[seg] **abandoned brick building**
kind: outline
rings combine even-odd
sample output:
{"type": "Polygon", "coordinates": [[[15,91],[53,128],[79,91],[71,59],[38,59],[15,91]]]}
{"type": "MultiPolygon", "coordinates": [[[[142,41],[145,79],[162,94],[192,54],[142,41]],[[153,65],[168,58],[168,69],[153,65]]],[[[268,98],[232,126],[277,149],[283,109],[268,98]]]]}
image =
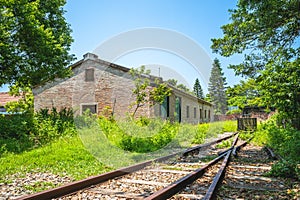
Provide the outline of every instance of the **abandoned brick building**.
{"type": "MultiPolygon", "coordinates": [[[[126,114],[132,111],[129,107],[135,99],[132,92],[134,85],[134,80],[128,71],[131,69],[99,59],[98,56],[91,53],[86,53],[83,59],[72,65],[73,75],[69,78],[56,80],[45,85],[34,88],[33,92],[35,97],[34,102],[35,111],[44,108],[50,108],[54,107],[58,109],[67,108],[72,108],[76,116],[82,114],[86,109],[90,109],[94,113],[100,114],[108,111],[114,114],[115,117],[120,118],[126,116],[126,114]]],[[[171,96],[167,97],[165,102],[161,105],[147,106],[143,106],[138,110],[137,115],[142,116],[168,118],[173,121],[192,123],[199,123],[213,120],[213,108],[212,104],[169,85],[172,90],[171,96]]],[[[149,76],[151,81],[158,77],[149,76]]]]}

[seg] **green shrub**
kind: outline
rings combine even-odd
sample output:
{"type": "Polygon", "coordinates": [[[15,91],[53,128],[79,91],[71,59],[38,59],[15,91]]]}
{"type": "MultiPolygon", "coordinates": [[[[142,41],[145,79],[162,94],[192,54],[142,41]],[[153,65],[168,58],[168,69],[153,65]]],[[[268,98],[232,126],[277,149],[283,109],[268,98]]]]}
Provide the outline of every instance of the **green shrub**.
{"type": "Polygon", "coordinates": [[[127,120],[123,122],[118,123],[109,119],[101,117],[99,118],[99,122],[101,129],[112,144],[118,147],[127,151],[142,153],[155,151],[165,146],[172,141],[172,140],[176,135],[178,131],[178,127],[176,125],[172,125],[170,122],[156,119],[147,119],[141,118],[137,120],[127,120]]]}
{"type": "Polygon", "coordinates": [[[300,131],[295,129],[290,125],[285,123],[283,127],[282,123],[278,123],[282,117],[278,114],[273,116],[265,123],[263,123],[259,126],[257,131],[255,132],[255,136],[253,140],[256,144],[265,145],[273,148],[276,153],[282,156],[285,159],[272,167],[271,173],[276,176],[282,175],[289,176],[298,174],[299,179],[299,169],[296,167],[299,166],[300,160],[299,154],[300,150],[300,131]]]}
{"type": "Polygon", "coordinates": [[[217,147],[215,148],[227,148],[231,147],[233,140],[234,139],[229,139],[231,140],[227,140],[223,141],[215,146],[217,147]]]}
{"type": "Polygon", "coordinates": [[[198,126],[197,133],[193,141],[194,144],[202,144],[205,138],[210,138],[215,137],[219,134],[226,132],[235,132],[237,128],[236,129],[237,125],[236,121],[219,121],[221,122],[216,122],[200,124],[198,126]]]}
{"type": "Polygon", "coordinates": [[[0,122],[1,126],[0,133],[0,138],[15,138],[17,139],[28,135],[32,132],[33,122],[33,115],[28,113],[24,113],[26,114],[3,115],[0,115],[0,122]]]}
{"type": "Polygon", "coordinates": [[[295,178],[299,180],[300,180],[300,175],[298,167],[297,169],[297,164],[294,162],[292,161],[282,160],[272,165],[271,172],[270,170],[269,175],[277,177],[282,177],[295,178]]]}
{"type": "Polygon", "coordinates": [[[64,109],[59,112],[55,109],[50,110],[45,109],[36,113],[32,113],[28,112],[22,114],[8,115],[5,116],[3,115],[0,116],[0,122],[2,126],[0,130],[0,154],[8,151],[11,152],[21,152],[27,149],[33,148],[65,135],[72,135],[76,132],[75,129],[72,110],[64,109]]]}
{"type": "Polygon", "coordinates": [[[236,132],[237,130],[237,122],[236,120],[233,120],[229,121],[224,121],[223,124],[223,132],[236,132]]]}

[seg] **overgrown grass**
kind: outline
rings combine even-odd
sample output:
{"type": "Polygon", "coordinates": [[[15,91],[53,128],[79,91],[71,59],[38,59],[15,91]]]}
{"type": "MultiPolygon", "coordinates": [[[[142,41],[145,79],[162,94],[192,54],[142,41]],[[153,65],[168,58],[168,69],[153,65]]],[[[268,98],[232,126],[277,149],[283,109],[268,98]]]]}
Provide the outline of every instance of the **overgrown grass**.
{"type": "Polygon", "coordinates": [[[233,140],[234,139],[227,139],[229,140],[225,140],[220,143],[219,142],[216,146],[216,148],[222,149],[223,148],[227,148],[231,147],[233,140]]]}
{"type": "Polygon", "coordinates": [[[253,142],[258,145],[265,145],[271,147],[278,154],[284,159],[272,166],[271,175],[276,176],[292,177],[300,180],[300,158],[299,154],[300,150],[300,131],[293,128],[287,124],[284,127],[278,123],[279,115],[274,115],[271,119],[266,122],[259,125],[258,130],[254,133],[255,137],[254,136],[253,142]]]}
{"type": "Polygon", "coordinates": [[[197,125],[197,133],[192,143],[199,144],[203,143],[203,142],[205,138],[211,138],[215,137],[219,134],[226,132],[235,132],[237,129],[237,122],[235,121],[221,121],[217,122],[201,124],[197,125]]]}
{"type": "Polygon", "coordinates": [[[123,122],[118,123],[114,120],[110,120],[104,117],[99,119],[99,123],[101,128],[108,139],[111,143],[119,147],[124,150],[133,152],[137,152],[142,153],[155,151],[162,148],[172,141],[172,140],[176,135],[178,131],[178,125],[172,124],[168,121],[164,121],[160,119],[154,119],[145,121],[145,119],[133,120],[127,120],[123,122]]]}
{"type": "Polygon", "coordinates": [[[48,144],[38,148],[32,150],[17,154],[12,152],[8,152],[4,153],[0,159],[0,182],[4,182],[7,175],[16,173],[18,172],[24,174],[28,172],[49,172],[63,176],[68,176],[76,180],[82,179],[92,175],[100,174],[106,171],[110,170],[110,168],[107,168],[104,164],[99,162],[95,157],[90,154],[82,143],[79,137],[77,136],[68,136],[62,137],[48,144]]]}
{"type": "Polygon", "coordinates": [[[52,110],[44,109],[37,113],[27,113],[7,116],[3,115],[0,115],[0,122],[1,126],[0,133],[0,155],[4,153],[9,152],[20,153],[27,150],[33,149],[63,136],[69,135],[74,135],[76,132],[73,120],[73,114],[71,110],[65,109],[59,112],[53,108],[52,110]]]}
{"type": "MultiPolygon", "coordinates": [[[[48,172],[72,178],[78,180],[93,175],[99,174],[113,169],[166,155],[175,151],[192,146],[192,140],[202,144],[206,138],[215,136],[225,131],[235,131],[236,127],[236,123],[230,122],[221,122],[209,124],[198,125],[171,123],[163,120],[142,118],[132,121],[116,121],[112,119],[102,118],[98,119],[97,117],[89,115],[75,118],[75,123],[72,115],[66,110],[61,112],[44,110],[38,113],[32,114],[11,116],[7,117],[1,116],[0,122],[4,124],[4,128],[0,133],[0,182],[9,182],[7,176],[19,172],[23,174],[30,172],[48,172]]],[[[28,186],[29,189],[39,191],[47,187],[52,187],[51,183],[39,184],[37,182],[35,186],[28,186]]]]}

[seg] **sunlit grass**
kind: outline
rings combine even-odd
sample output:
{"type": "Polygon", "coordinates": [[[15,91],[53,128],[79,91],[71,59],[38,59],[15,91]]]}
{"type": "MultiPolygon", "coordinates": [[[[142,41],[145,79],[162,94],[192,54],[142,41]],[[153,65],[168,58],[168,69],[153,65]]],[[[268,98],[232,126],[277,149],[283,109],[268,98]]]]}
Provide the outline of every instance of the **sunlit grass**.
{"type": "Polygon", "coordinates": [[[4,179],[6,175],[11,174],[18,172],[25,174],[28,172],[50,172],[56,174],[63,175],[67,175],[77,180],[93,175],[100,174],[106,171],[110,170],[103,163],[99,162],[96,158],[91,155],[83,145],[79,137],[77,136],[66,136],[50,143],[39,148],[18,154],[6,152],[0,159],[0,180],[4,179]]]}

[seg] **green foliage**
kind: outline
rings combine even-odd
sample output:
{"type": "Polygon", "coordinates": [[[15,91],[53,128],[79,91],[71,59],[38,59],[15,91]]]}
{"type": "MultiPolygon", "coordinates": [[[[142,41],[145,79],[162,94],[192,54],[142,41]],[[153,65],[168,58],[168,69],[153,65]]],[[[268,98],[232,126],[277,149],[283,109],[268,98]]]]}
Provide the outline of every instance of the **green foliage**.
{"type": "Polygon", "coordinates": [[[246,81],[241,80],[239,84],[235,85],[232,87],[228,87],[226,91],[228,104],[230,106],[237,106],[242,109],[246,106],[264,106],[261,95],[258,89],[257,84],[255,80],[250,78],[246,81]]]}
{"type": "Polygon", "coordinates": [[[300,129],[299,118],[300,120],[300,81],[300,73],[299,69],[300,63],[299,52],[300,54],[299,39],[299,23],[300,17],[299,6],[299,2],[295,0],[289,1],[278,0],[252,1],[239,0],[235,9],[230,10],[232,23],[222,26],[224,37],[217,39],[212,39],[213,43],[212,48],[215,52],[219,53],[224,56],[230,56],[236,53],[246,53],[245,58],[243,63],[236,65],[231,65],[230,68],[234,69],[236,74],[251,77],[256,79],[258,89],[263,97],[263,103],[268,106],[272,105],[281,113],[286,115],[295,128],[300,129]]]}
{"type": "MultiPolygon", "coordinates": [[[[240,139],[245,141],[253,137],[254,137],[255,134],[253,132],[249,131],[243,131],[239,132],[239,137],[240,139]]],[[[261,146],[260,144],[259,146],[261,146]]],[[[253,139],[252,140],[253,142],[253,139]]]]}
{"type": "Polygon", "coordinates": [[[215,137],[219,134],[226,132],[235,132],[237,129],[237,125],[236,121],[223,121],[219,122],[207,123],[197,125],[197,133],[193,141],[194,144],[202,144],[205,138],[210,138],[215,137]]]}
{"type": "MultiPolygon", "coordinates": [[[[19,172],[20,173],[24,174],[28,172],[49,172],[63,176],[68,176],[77,180],[78,180],[110,170],[101,163],[94,157],[90,154],[82,144],[81,139],[76,135],[72,136],[64,136],[57,140],[51,142],[43,146],[29,151],[21,152],[17,154],[10,152],[3,154],[0,159],[0,182],[7,181],[7,179],[5,176],[19,172]]],[[[41,186],[39,190],[43,189],[41,184],[41,186]]]]}
{"type": "Polygon", "coordinates": [[[177,86],[177,82],[179,82],[175,79],[168,79],[166,82],[171,85],[175,87],[177,86]]]}
{"type": "Polygon", "coordinates": [[[274,171],[272,168],[271,173],[274,175],[282,175],[287,174],[285,175],[297,174],[298,178],[300,177],[299,169],[297,167],[300,163],[300,159],[299,155],[300,149],[300,131],[293,128],[286,123],[285,126],[279,125],[278,121],[281,121],[281,116],[277,114],[277,115],[272,116],[272,118],[265,123],[261,124],[258,129],[255,133],[255,137],[253,140],[254,143],[266,145],[273,148],[276,153],[282,156],[284,160],[279,162],[277,165],[274,165],[274,171]],[[285,171],[289,169],[289,172],[285,171]]]}
{"type": "Polygon", "coordinates": [[[43,144],[60,137],[66,135],[71,135],[75,133],[75,128],[73,118],[73,111],[70,109],[64,109],[58,112],[55,108],[52,108],[52,110],[46,109],[44,109],[40,111],[34,115],[34,132],[33,136],[35,141],[39,141],[38,142],[43,144]]]}
{"type": "Polygon", "coordinates": [[[156,87],[153,88],[150,92],[149,98],[152,103],[152,105],[156,103],[162,104],[164,101],[166,97],[171,95],[171,89],[166,86],[168,85],[164,83],[160,83],[159,79],[154,82],[156,83],[156,87]]]}
{"type": "Polygon", "coordinates": [[[33,86],[43,84],[48,81],[53,80],[58,77],[62,78],[70,75],[71,70],[65,67],[73,60],[73,55],[68,54],[72,40],[70,26],[66,23],[64,15],[65,12],[63,8],[66,2],[65,0],[41,1],[0,0],[0,50],[1,54],[0,59],[0,86],[4,84],[11,84],[18,83],[22,85],[29,85],[33,86]]]}
{"type": "Polygon", "coordinates": [[[114,121],[108,120],[107,118],[101,117],[99,120],[100,127],[110,142],[116,146],[127,151],[143,153],[148,152],[152,152],[162,148],[172,141],[172,140],[176,135],[178,131],[178,126],[175,126],[170,123],[171,122],[159,120],[161,119],[152,120],[141,118],[137,120],[132,120],[130,119],[121,124],[114,121]]]}
{"type": "Polygon", "coordinates": [[[196,78],[194,85],[193,90],[195,94],[198,98],[204,99],[204,94],[198,78],[196,78]]]}
{"type": "Polygon", "coordinates": [[[3,126],[0,130],[0,154],[7,152],[21,152],[27,149],[36,147],[36,145],[41,145],[65,135],[73,135],[75,132],[75,128],[73,120],[73,113],[71,110],[65,109],[59,112],[54,108],[50,111],[46,109],[34,114],[33,113],[29,113],[10,115],[0,115],[0,122],[3,126]]]}
{"type": "Polygon", "coordinates": [[[299,169],[297,165],[297,163],[290,161],[286,160],[282,160],[272,165],[271,171],[268,174],[272,176],[279,177],[283,177],[294,178],[300,180],[300,173],[299,169]]]}
{"type": "Polygon", "coordinates": [[[233,121],[224,121],[219,123],[223,124],[222,131],[225,132],[236,132],[237,130],[237,121],[235,120],[231,120],[233,121]]]}
{"type": "Polygon", "coordinates": [[[225,90],[226,83],[226,79],[223,72],[218,59],[215,59],[212,67],[209,81],[208,90],[210,95],[210,99],[211,101],[214,105],[215,114],[225,114],[227,109],[226,95],[225,90]]]}
{"type": "Polygon", "coordinates": [[[188,93],[190,92],[189,88],[183,84],[178,84],[176,87],[181,90],[188,93]]]}
{"type": "Polygon", "coordinates": [[[29,113],[33,113],[34,105],[34,97],[32,91],[29,86],[25,87],[26,86],[22,87],[20,84],[16,83],[15,85],[11,86],[10,85],[10,89],[9,94],[12,96],[21,96],[21,98],[17,101],[8,102],[5,106],[6,109],[8,113],[25,113],[25,112],[29,113]]]}
{"type": "Polygon", "coordinates": [[[219,142],[216,146],[216,148],[227,148],[231,147],[233,141],[231,138],[230,140],[226,140],[221,142],[220,144],[219,142]]]}
{"type": "Polygon", "coordinates": [[[233,109],[235,110],[230,110],[226,112],[226,115],[237,114],[241,114],[242,112],[242,110],[238,109],[233,109]]]}
{"type": "Polygon", "coordinates": [[[167,87],[167,84],[163,83],[161,83],[161,81],[156,79],[155,82],[156,87],[150,87],[150,80],[148,77],[150,74],[150,70],[145,70],[145,66],[142,66],[138,69],[131,69],[130,72],[131,75],[134,80],[135,87],[132,92],[136,97],[135,101],[131,104],[131,107],[135,106],[135,110],[133,111],[132,116],[134,117],[138,109],[143,106],[147,104],[150,106],[152,106],[156,103],[162,104],[165,98],[166,97],[171,95],[171,89],[167,87]]]}

